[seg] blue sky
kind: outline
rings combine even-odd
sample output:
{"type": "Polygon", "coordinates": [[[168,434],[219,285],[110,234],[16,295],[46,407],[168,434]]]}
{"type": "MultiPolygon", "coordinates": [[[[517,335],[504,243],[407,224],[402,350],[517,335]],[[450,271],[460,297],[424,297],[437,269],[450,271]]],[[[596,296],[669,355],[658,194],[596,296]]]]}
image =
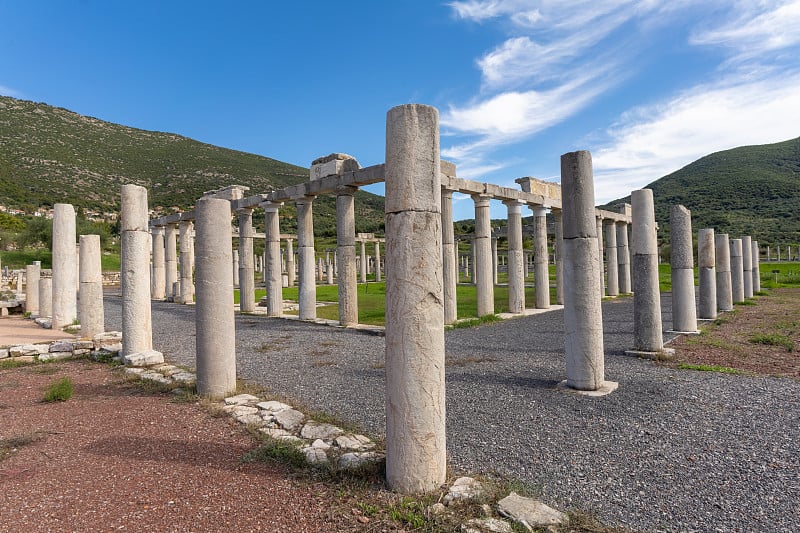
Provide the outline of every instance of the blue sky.
{"type": "MultiPolygon", "coordinates": [[[[654,1],[473,0],[442,2],[432,0],[268,2],[264,1],[208,2],[84,0],[69,1],[0,0],[0,94],[52,104],[105,120],[145,129],[173,132],[221,146],[256,153],[307,167],[314,158],[333,152],[351,153],[365,166],[384,161],[386,110],[410,102],[433,105],[440,109],[443,157],[456,162],[459,176],[515,187],[514,178],[527,175],[558,182],[560,154],[582,148],[593,152],[597,203],[618,198],[711,152],[742,145],[770,143],[800,136],[800,0],[688,0],[654,1]]],[[[473,217],[472,201],[465,196],[454,203],[456,219],[473,217]]],[[[504,205],[492,205],[494,217],[506,216],[504,205]]]]}

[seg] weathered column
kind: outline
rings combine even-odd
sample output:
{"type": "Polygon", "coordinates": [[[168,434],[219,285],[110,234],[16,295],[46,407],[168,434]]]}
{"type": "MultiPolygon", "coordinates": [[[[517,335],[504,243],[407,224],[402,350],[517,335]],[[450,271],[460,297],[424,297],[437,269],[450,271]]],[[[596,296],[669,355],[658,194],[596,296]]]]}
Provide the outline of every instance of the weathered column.
{"type": "Polygon", "coordinates": [[[742,244],[743,284],[745,298],[753,298],[752,260],[752,241],[750,236],[741,236],[742,244]]]}
{"type": "Polygon", "coordinates": [[[334,283],[334,265],[332,260],[327,260],[325,264],[326,284],[331,285],[334,283]]]}
{"type": "Polygon", "coordinates": [[[235,324],[233,301],[232,250],[231,214],[230,201],[223,199],[205,197],[196,202],[196,215],[198,243],[196,321],[196,361],[198,394],[213,398],[222,398],[236,389],[235,324]]]}
{"type": "Polygon", "coordinates": [[[121,272],[120,280],[122,295],[122,354],[126,365],[139,366],[154,364],[163,362],[163,354],[153,350],[150,293],[149,266],[149,254],[151,247],[151,241],[148,229],[148,213],[147,190],[140,186],[128,184],[121,187],[121,272]]]}
{"type": "Polygon", "coordinates": [[[52,278],[40,278],[39,285],[39,317],[52,317],[52,278]]]}
{"type": "Polygon", "coordinates": [[[627,228],[628,224],[624,222],[616,223],[617,241],[618,280],[619,288],[619,292],[623,294],[627,294],[631,292],[632,288],[631,281],[631,271],[630,266],[631,254],[629,249],[628,232],[627,228]]]}
{"type": "MultiPolygon", "coordinates": [[[[194,286],[193,275],[194,265],[193,222],[189,220],[181,220],[179,227],[180,257],[180,303],[189,304],[194,302],[194,286]]],[[[231,265],[229,263],[229,270],[231,265]]]]}
{"type": "Polygon", "coordinates": [[[556,302],[559,306],[564,304],[563,261],[563,248],[564,244],[563,233],[563,222],[562,211],[559,209],[552,209],[555,229],[555,240],[554,244],[555,250],[556,276],[556,302]]]}
{"type": "Polygon", "coordinates": [[[599,215],[596,215],[597,234],[598,246],[598,251],[600,274],[600,291],[601,297],[606,296],[606,287],[604,263],[603,259],[604,255],[603,230],[603,217],[599,215]]]}
{"type": "Polygon", "coordinates": [[[317,280],[321,282],[324,278],[324,265],[323,260],[321,257],[317,259],[317,266],[316,270],[317,274],[317,280]]]}
{"type": "Polygon", "coordinates": [[[468,268],[471,268],[470,273],[470,280],[471,284],[476,285],[477,254],[476,247],[475,237],[474,234],[472,239],[470,242],[470,255],[467,256],[467,264],[468,268]]]}
{"type": "Polygon", "coordinates": [[[473,242],[473,249],[475,256],[474,270],[477,293],[477,312],[478,316],[494,314],[494,291],[491,255],[491,245],[490,196],[479,194],[472,196],[475,206],[475,234],[473,242]]]}
{"type": "Polygon", "coordinates": [[[283,313],[282,290],[282,277],[281,260],[279,214],[279,208],[283,203],[264,202],[259,205],[265,210],[266,260],[266,268],[265,279],[267,302],[267,315],[271,317],[280,317],[283,313]]]}
{"type": "Polygon", "coordinates": [[[381,262],[380,241],[376,240],[374,243],[375,277],[375,282],[382,282],[381,262]]]}
{"type": "Polygon", "coordinates": [[[177,243],[178,225],[170,223],[165,226],[165,289],[167,299],[174,299],[180,295],[175,293],[174,290],[175,283],[178,282],[177,243]]]}
{"type": "Polygon", "coordinates": [[[695,305],[694,272],[691,215],[687,208],[681,205],[672,205],[670,213],[671,274],[672,290],[672,323],[674,331],[688,333],[697,333],[697,315],[695,305]]]}
{"type": "Polygon", "coordinates": [[[163,226],[156,226],[151,229],[152,253],[152,267],[153,265],[151,284],[151,299],[164,300],[166,297],[166,276],[165,253],[165,230],[163,226]]]}
{"type": "Polygon", "coordinates": [[[296,268],[294,250],[293,239],[287,239],[286,244],[286,264],[288,280],[288,287],[295,287],[296,277],[296,268]]]}
{"type": "Polygon", "coordinates": [[[522,202],[515,200],[505,201],[507,207],[508,267],[509,313],[523,313],[525,309],[525,282],[523,274],[522,229],[521,212],[522,202]]]}
{"type": "Polygon", "coordinates": [[[438,113],[434,108],[418,105],[407,105],[392,108],[387,115],[386,166],[386,254],[388,263],[386,293],[386,475],[389,488],[404,493],[419,493],[437,490],[446,480],[445,381],[442,275],[440,160],[438,113]]]}
{"type": "Polygon", "coordinates": [[[339,321],[342,326],[350,326],[358,323],[357,281],[356,277],[355,260],[356,255],[355,250],[354,194],[357,189],[349,186],[337,187],[336,193],[337,223],[337,254],[339,310],[339,321]]]}
{"type": "Polygon", "coordinates": [[[529,265],[530,265],[528,252],[523,249],[523,274],[526,281],[529,276],[529,265]]]}
{"type": "Polygon", "coordinates": [[[234,285],[234,288],[239,288],[240,282],[240,278],[239,274],[240,266],[239,251],[235,249],[233,250],[232,267],[232,273],[234,285]]]}
{"type": "Polygon", "coordinates": [[[591,156],[588,151],[579,151],[561,155],[562,198],[564,243],[564,309],[567,386],[580,390],[595,391],[605,386],[604,369],[603,334],[601,299],[599,293],[599,262],[596,230],[594,192],[591,156]]]}
{"type": "Polygon", "coordinates": [[[546,309],[550,307],[549,259],[548,261],[547,239],[546,208],[542,206],[536,206],[532,209],[534,216],[534,272],[535,294],[535,307],[538,309],[546,309]]]}
{"type": "Polygon", "coordinates": [[[240,312],[251,313],[255,311],[255,259],[253,243],[254,237],[254,231],[252,218],[253,208],[245,208],[237,210],[239,233],[239,263],[238,278],[240,293],[240,312]]]}
{"type": "Polygon", "coordinates": [[[770,247],[771,246],[767,245],[766,250],[766,258],[767,262],[771,261],[771,252],[770,247]]]}
{"type": "Polygon", "coordinates": [[[80,235],[80,266],[79,270],[80,288],[79,312],[81,319],[81,337],[91,339],[95,336],[104,332],[103,282],[102,273],[100,239],[99,235],[80,235]]]}
{"type": "Polygon", "coordinates": [[[366,253],[366,243],[363,239],[360,242],[360,277],[361,283],[367,283],[367,265],[368,259],[366,253]]]}
{"type": "MultiPolygon", "coordinates": [[[[631,195],[633,230],[632,249],[633,253],[634,331],[634,352],[657,353],[663,351],[663,340],[658,271],[658,250],[656,225],[654,213],[653,194],[652,189],[633,190],[631,195]]],[[[624,254],[620,249],[619,253],[627,257],[627,246],[624,254]]],[[[622,225],[625,236],[627,240],[626,227],[622,225]]],[[[622,232],[618,232],[618,238],[622,232]]]]}
{"type": "Polygon", "coordinates": [[[456,291],[458,279],[458,267],[454,250],[457,246],[454,237],[452,205],[452,197],[453,191],[445,189],[441,190],[441,216],[442,238],[443,278],[443,292],[444,324],[453,324],[457,319],[457,304],[456,291]]]}
{"type": "Polygon", "coordinates": [[[743,302],[745,299],[743,262],[742,251],[742,239],[730,239],[730,255],[731,277],[731,281],[733,297],[733,303],[743,302]]]}
{"type": "MultiPolygon", "coordinates": [[[[77,302],[76,291],[77,275],[76,252],[76,223],[74,207],[70,204],[54,204],[54,211],[52,237],[52,324],[52,329],[60,329],[72,324],[77,318],[77,302]]],[[[149,261],[144,267],[145,271],[149,273],[149,261]]],[[[149,260],[149,251],[144,257],[149,260]]]]}
{"type": "Polygon", "coordinates": [[[728,234],[716,234],[715,239],[716,284],[717,302],[718,311],[729,311],[733,309],[733,290],[731,264],[730,242],[728,234]]]}
{"type": "Polygon", "coordinates": [[[607,282],[606,291],[608,296],[619,296],[619,280],[618,276],[619,272],[618,263],[618,248],[616,238],[617,232],[616,227],[616,223],[612,221],[611,223],[604,226],[605,237],[607,282]]]}
{"type": "Polygon", "coordinates": [[[760,251],[758,241],[752,241],[751,246],[752,270],[753,286],[753,290],[754,294],[761,292],[760,275],[760,251]]]}
{"type": "MultiPolygon", "coordinates": [[[[313,223],[313,196],[304,196],[296,200],[298,230],[298,257],[299,267],[298,294],[299,316],[300,320],[314,320],[316,316],[316,283],[314,274],[315,264],[314,232],[313,223]]],[[[329,278],[332,274],[329,264],[327,267],[329,278]]]]}
{"type": "Polygon", "coordinates": [[[700,319],[717,319],[717,285],[716,262],[714,238],[714,228],[698,230],[698,260],[699,282],[699,296],[698,315],[700,319]]]}
{"type": "Polygon", "coordinates": [[[26,296],[25,310],[33,317],[38,316],[40,311],[39,293],[40,273],[40,262],[36,261],[34,264],[26,265],[26,275],[25,298],[26,296]]]}
{"type": "Polygon", "coordinates": [[[491,242],[492,264],[493,284],[496,285],[498,284],[498,264],[499,266],[498,257],[498,238],[494,236],[490,237],[491,242]]]}

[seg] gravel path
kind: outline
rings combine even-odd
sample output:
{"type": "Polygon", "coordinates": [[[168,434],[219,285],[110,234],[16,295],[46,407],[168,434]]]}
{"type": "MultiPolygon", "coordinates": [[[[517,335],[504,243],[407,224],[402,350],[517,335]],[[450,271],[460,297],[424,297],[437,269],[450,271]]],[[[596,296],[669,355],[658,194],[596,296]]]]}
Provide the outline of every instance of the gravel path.
{"type": "MultiPolygon", "coordinates": [[[[449,331],[446,336],[447,368],[448,453],[455,470],[473,473],[494,472],[530,483],[544,501],[562,510],[577,509],[592,512],[603,522],[645,531],[800,531],[800,382],[785,379],[741,376],[670,369],[621,354],[632,345],[632,299],[604,302],[606,378],[621,383],[617,392],[596,400],[556,390],[555,385],[565,377],[563,312],[556,311],[478,328],[449,331]]],[[[326,411],[360,426],[376,436],[385,433],[384,405],[383,338],[350,330],[261,317],[236,315],[238,375],[313,409],[326,411]]],[[[194,366],[194,308],[153,302],[154,344],[172,361],[194,366]]],[[[120,329],[120,298],[106,296],[106,329],[120,329]]],[[[669,296],[662,298],[664,324],[670,325],[669,296]]]]}

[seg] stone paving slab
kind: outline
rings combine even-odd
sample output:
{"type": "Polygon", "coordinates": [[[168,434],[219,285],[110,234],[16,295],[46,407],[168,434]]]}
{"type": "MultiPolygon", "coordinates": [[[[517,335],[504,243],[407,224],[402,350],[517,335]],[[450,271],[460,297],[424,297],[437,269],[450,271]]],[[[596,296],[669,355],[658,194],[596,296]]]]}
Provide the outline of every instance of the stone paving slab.
{"type": "Polygon", "coordinates": [[[62,339],[71,338],[74,336],[59,330],[45,329],[35,324],[32,320],[19,317],[5,317],[0,320],[0,346],[6,346],[20,344],[29,344],[43,342],[47,342],[62,339]]]}

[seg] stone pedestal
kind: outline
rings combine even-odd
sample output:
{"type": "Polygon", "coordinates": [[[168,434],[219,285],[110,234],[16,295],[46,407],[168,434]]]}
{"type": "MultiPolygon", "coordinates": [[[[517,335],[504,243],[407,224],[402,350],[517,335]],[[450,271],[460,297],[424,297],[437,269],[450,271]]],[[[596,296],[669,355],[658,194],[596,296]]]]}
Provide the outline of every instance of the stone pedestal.
{"type": "Polygon", "coordinates": [[[339,310],[339,321],[342,326],[350,326],[358,324],[358,311],[355,244],[354,195],[357,188],[346,186],[337,188],[336,194],[337,220],[337,255],[339,310]]]}
{"type": "Polygon", "coordinates": [[[697,317],[695,305],[694,274],[693,251],[691,217],[690,211],[682,205],[674,205],[670,210],[671,253],[672,313],[673,331],[687,333],[697,333],[697,317]]]}
{"type": "Polygon", "coordinates": [[[716,284],[717,306],[719,311],[729,311],[733,309],[732,275],[731,268],[731,264],[730,243],[728,234],[716,234],[715,239],[716,284]]]}
{"type": "Polygon", "coordinates": [[[242,209],[237,212],[238,217],[239,231],[239,252],[238,279],[240,291],[240,311],[246,313],[251,313],[255,311],[255,259],[253,243],[254,237],[254,231],[252,217],[253,209],[242,209]]]}
{"type": "Polygon", "coordinates": [[[490,204],[491,197],[487,195],[472,195],[475,206],[475,235],[473,241],[473,249],[475,256],[474,268],[477,297],[477,312],[478,316],[494,314],[494,289],[491,253],[491,235],[490,204]]]}
{"type": "Polygon", "coordinates": [[[452,206],[452,191],[444,189],[441,192],[441,211],[443,272],[444,324],[453,324],[457,319],[457,305],[456,290],[458,278],[458,266],[456,260],[457,248],[454,237],[452,206]]]}
{"type": "Polygon", "coordinates": [[[80,240],[80,261],[79,276],[80,288],[79,313],[81,317],[81,337],[91,339],[96,335],[104,333],[103,280],[102,273],[100,235],[81,235],[80,240]]]}
{"type": "MultiPolygon", "coordinates": [[[[52,329],[61,329],[74,323],[77,319],[77,303],[76,286],[78,282],[76,258],[76,225],[75,210],[71,204],[55,204],[54,209],[52,239],[52,329]]],[[[149,261],[143,267],[145,272],[149,273],[149,261]]],[[[143,257],[149,259],[149,249],[143,257]]]]}
{"type": "Polygon", "coordinates": [[[200,395],[213,398],[221,398],[236,390],[235,325],[233,301],[232,252],[231,213],[229,200],[205,197],[197,201],[196,207],[197,239],[197,262],[196,341],[197,390],[200,395]]]}
{"type": "Polygon", "coordinates": [[[536,206],[533,208],[534,220],[534,272],[535,294],[535,307],[538,309],[546,309],[550,307],[550,296],[549,265],[547,243],[546,207],[541,206],[536,206]]]}
{"type": "MultiPolygon", "coordinates": [[[[299,316],[301,320],[314,320],[316,316],[316,283],[314,274],[315,264],[314,232],[313,223],[313,197],[304,197],[296,201],[298,228],[298,242],[299,282],[298,294],[299,316]]],[[[332,269],[328,265],[327,270],[332,283],[332,269]]]]}
{"type": "Polygon", "coordinates": [[[634,351],[653,354],[663,352],[663,340],[658,270],[658,250],[656,225],[654,213],[653,192],[649,189],[642,189],[631,192],[633,231],[632,249],[633,253],[634,309],[634,351]]]}
{"type": "Polygon", "coordinates": [[[745,298],[744,277],[742,249],[742,239],[730,239],[730,257],[731,283],[734,303],[744,302],[745,298]]]}
{"type": "Polygon", "coordinates": [[[152,265],[151,288],[151,298],[157,300],[164,300],[166,297],[166,276],[165,253],[165,230],[163,226],[152,227],[151,233],[152,249],[152,265]]]}
{"type": "Polygon", "coordinates": [[[438,113],[434,108],[418,105],[406,105],[391,109],[387,115],[386,168],[386,250],[387,263],[386,304],[386,476],[390,489],[403,493],[421,493],[437,490],[446,480],[446,455],[444,353],[444,318],[442,286],[441,206],[438,113]]]}
{"type": "Polygon", "coordinates": [[[506,204],[508,213],[507,217],[508,223],[508,269],[509,305],[509,313],[524,313],[526,303],[523,270],[522,243],[523,245],[522,233],[521,210],[522,203],[518,201],[507,201],[506,204]]]}
{"type": "Polygon", "coordinates": [[[698,315],[700,319],[717,319],[717,296],[715,243],[714,229],[701,229],[698,233],[698,263],[699,285],[699,296],[698,315]]]}
{"type": "Polygon", "coordinates": [[[282,283],[282,274],[280,240],[279,211],[280,203],[265,202],[259,205],[265,210],[266,258],[266,266],[265,279],[267,303],[267,315],[271,317],[279,317],[283,315],[282,283]]]}
{"type": "Polygon", "coordinates": [[[741,237],[742,244],[743,286],[745,298],[752,298],[753,294],[752,254],[752,241],[750,235],[741,237]]]}
{"type": "Polygon", "coordinates": [[[40,264],[37,260],[36,264],[26,265],[26,272],[25,277],[26,281],[25,290],[25,310],[33,317],[39,316],[40,309],[39,294],[40,272],[40,264]]]}

